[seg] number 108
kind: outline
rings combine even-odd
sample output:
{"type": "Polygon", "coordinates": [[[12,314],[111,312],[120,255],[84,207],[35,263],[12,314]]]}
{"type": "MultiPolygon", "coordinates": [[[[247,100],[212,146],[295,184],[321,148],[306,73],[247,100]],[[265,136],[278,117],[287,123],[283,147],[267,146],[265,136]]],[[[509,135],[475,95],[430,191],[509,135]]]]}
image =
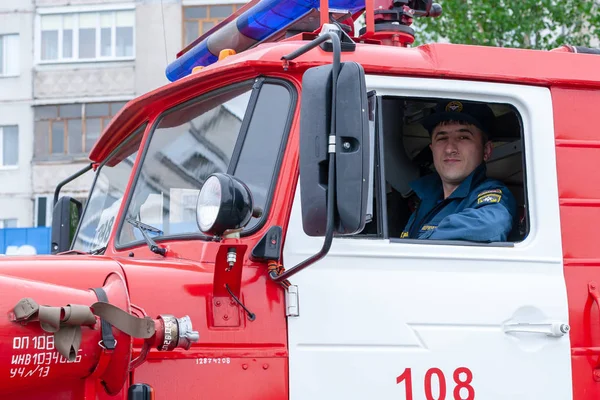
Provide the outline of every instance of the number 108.
{"type": "MultiPolygon", "coordinates": [[[[424,392],[427,400],[447,400],[447,385],[445,376],[442,370],[438,368],[431,368],[425,372],[424,381],[424,392]],[[437,397],[433,395],[433,379],[437,379],[439,390],[437,397]]],[[[461,367],[454,370],[453,375],[454,386],[452,390],[452,400],[475,400],[475,391],[472,385],[473,375],[470,369],[465,367],[461,367]],[[466,395],[466,397],[461,396],[466,395]]],[[[403,373],[396,378],[396,384],[404,383],[406,396],[406,400],[413,400],[412,377],[412,373],[411,368],[406,368],[403,373]]]]}

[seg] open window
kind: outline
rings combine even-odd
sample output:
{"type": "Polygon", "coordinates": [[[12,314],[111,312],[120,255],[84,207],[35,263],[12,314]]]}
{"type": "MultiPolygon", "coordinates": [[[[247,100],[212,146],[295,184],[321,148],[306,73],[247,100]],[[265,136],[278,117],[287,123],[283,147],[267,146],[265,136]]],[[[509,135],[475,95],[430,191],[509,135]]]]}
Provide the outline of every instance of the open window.
{"type": "MultiPolygon", "coordinates": [[[[374,217],[357,237],[387,238],[400,241],[401,235],[409,219],[419,200],[411,187],[411,182],[427,175],[436,173],[430,146],[431,140],[427,131],[422,125],[423,119],[435,111],[436,105],[462,99],[438,98],[426,98],[391,96],[380,96],[376,98],[375,144],[373,192],[374,217]]],[[[527,206],[525,161],[524,157],[522,120],[517,109],[513,105],[505,103],[481,103],[488,105],[494,113],[493,130],[489,133],[493,148],[491,158],[486,162],[487,177],[501,181],[511,192],[517,202],[517,214],[513,223],[513,228],[504,245],[521,241],[527,236],[529,229],[527,206]]],[[[451,240],[443,242],[449,244],[473,244],[469,242],[451,240]]],[[[486,245],[503,245],[499,242],[486,245]]],[[[429,243],[431,241],[414,241],[429,243]]]]}

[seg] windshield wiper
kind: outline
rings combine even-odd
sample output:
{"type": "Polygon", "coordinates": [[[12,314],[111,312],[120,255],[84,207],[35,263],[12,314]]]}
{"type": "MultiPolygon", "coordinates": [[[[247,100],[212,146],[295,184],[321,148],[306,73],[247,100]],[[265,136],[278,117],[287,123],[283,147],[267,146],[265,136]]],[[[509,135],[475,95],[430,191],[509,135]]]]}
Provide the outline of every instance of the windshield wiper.
{"type": "Polygon", "coordinates": [[[160,255],[165,256],[166,253],[166,249],[157,245],[157,244],[153,239],[148,236],[146,232],[150,232],[159,234],[163,234],[163,232],[156,228],[149,225],[145,224],[140,221],[130,218],[126,218],[126,221],[138,228],[142,234],[150,250],[155,253],[160,255]]]}
{"type": "Polygon", "coordinates": [[[93,255],[98,255],[104,253],[105,249],[106,251],[107,246],[103,246],[92,250],[88,252],[88,254],[93,255]]]}

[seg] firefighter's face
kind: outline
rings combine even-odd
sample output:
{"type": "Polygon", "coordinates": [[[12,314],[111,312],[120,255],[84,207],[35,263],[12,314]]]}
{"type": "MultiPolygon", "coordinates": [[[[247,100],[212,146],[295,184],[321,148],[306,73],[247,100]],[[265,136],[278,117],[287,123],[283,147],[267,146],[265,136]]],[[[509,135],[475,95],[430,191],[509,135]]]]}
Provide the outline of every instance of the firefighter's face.
{"type": "Polygon", "coordinates": [[[464,179],[480,165],[482,161],[487,161],[491,155],[492,147],[491,142],[486,140],[480,129],[473,125],[453,122],[446,122],[438,125],[432,132],[432,142],[430,146],[433,154],[434,165],[443,182],[448,185],[458,186],[464,179]]]}

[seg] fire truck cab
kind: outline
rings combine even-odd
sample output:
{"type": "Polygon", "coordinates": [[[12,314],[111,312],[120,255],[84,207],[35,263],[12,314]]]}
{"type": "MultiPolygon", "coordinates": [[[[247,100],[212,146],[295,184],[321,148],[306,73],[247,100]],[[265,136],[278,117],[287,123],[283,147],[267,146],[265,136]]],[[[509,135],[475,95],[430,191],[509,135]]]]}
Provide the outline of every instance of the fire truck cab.
{"type": "Polygon", "coordinates": [[[373,2],[349,6],[350,14],[324,5],[299,17],[285,35],[248,39],[249,24],[239,20],[269,1],[253,1],[185,50],[169,73],[174,82],[129,102],[109,124],[88,157],[96,177],[84,209],[68,197],[57,198],[54,216],[52,257],[3,258],[0,275],[7,290],[0,298],[8,314],[22,296],[49,305],[116,303],[129,315],[156,319],[158,338],[141,338],[114,322],[115,352],[107,355],[100,323],[110,316],[95,314],[99,322],[81,326],[81,360],[84,364],[44,361],[39,369],[40,352],[57,350],[23,344],[52,334],[34,321],[12,316],[2,323],[2,391],[21,398],[160,399],[437,399],[596,399],[600,394],[600,259],[594,228],[600,224],[600,178],[592,172],[599,154],[600,58],[592,50],[572,47],[541,51],[444,44],[410,47],[412,18],[441,12],[431,1],[401,1],[373,10],[373,2]],[[505,183],[517,201],[520,216],[506,242],[408,239],[400,236],[415,204],[410,182],[434,172],[427,133],[421,124],[437,105],[450,101],[487,103],[494,112],[493,150],[486,174],[505,183]],[[350,36],[342,23],[366,9],[367,25],[362,35],[350,36]],[[188,335],[185,343],[174,350],[168,321],[188,335]],[[113,362],[121,344],[119,375],[98,364],[113,362]],[[88,290],[102,286],[109,295],[104,300],[88,290]],[[334,22],[310,28],[315,20],[334,22]],[[170,321],[170,314],[189,317],[170,321]]]}

